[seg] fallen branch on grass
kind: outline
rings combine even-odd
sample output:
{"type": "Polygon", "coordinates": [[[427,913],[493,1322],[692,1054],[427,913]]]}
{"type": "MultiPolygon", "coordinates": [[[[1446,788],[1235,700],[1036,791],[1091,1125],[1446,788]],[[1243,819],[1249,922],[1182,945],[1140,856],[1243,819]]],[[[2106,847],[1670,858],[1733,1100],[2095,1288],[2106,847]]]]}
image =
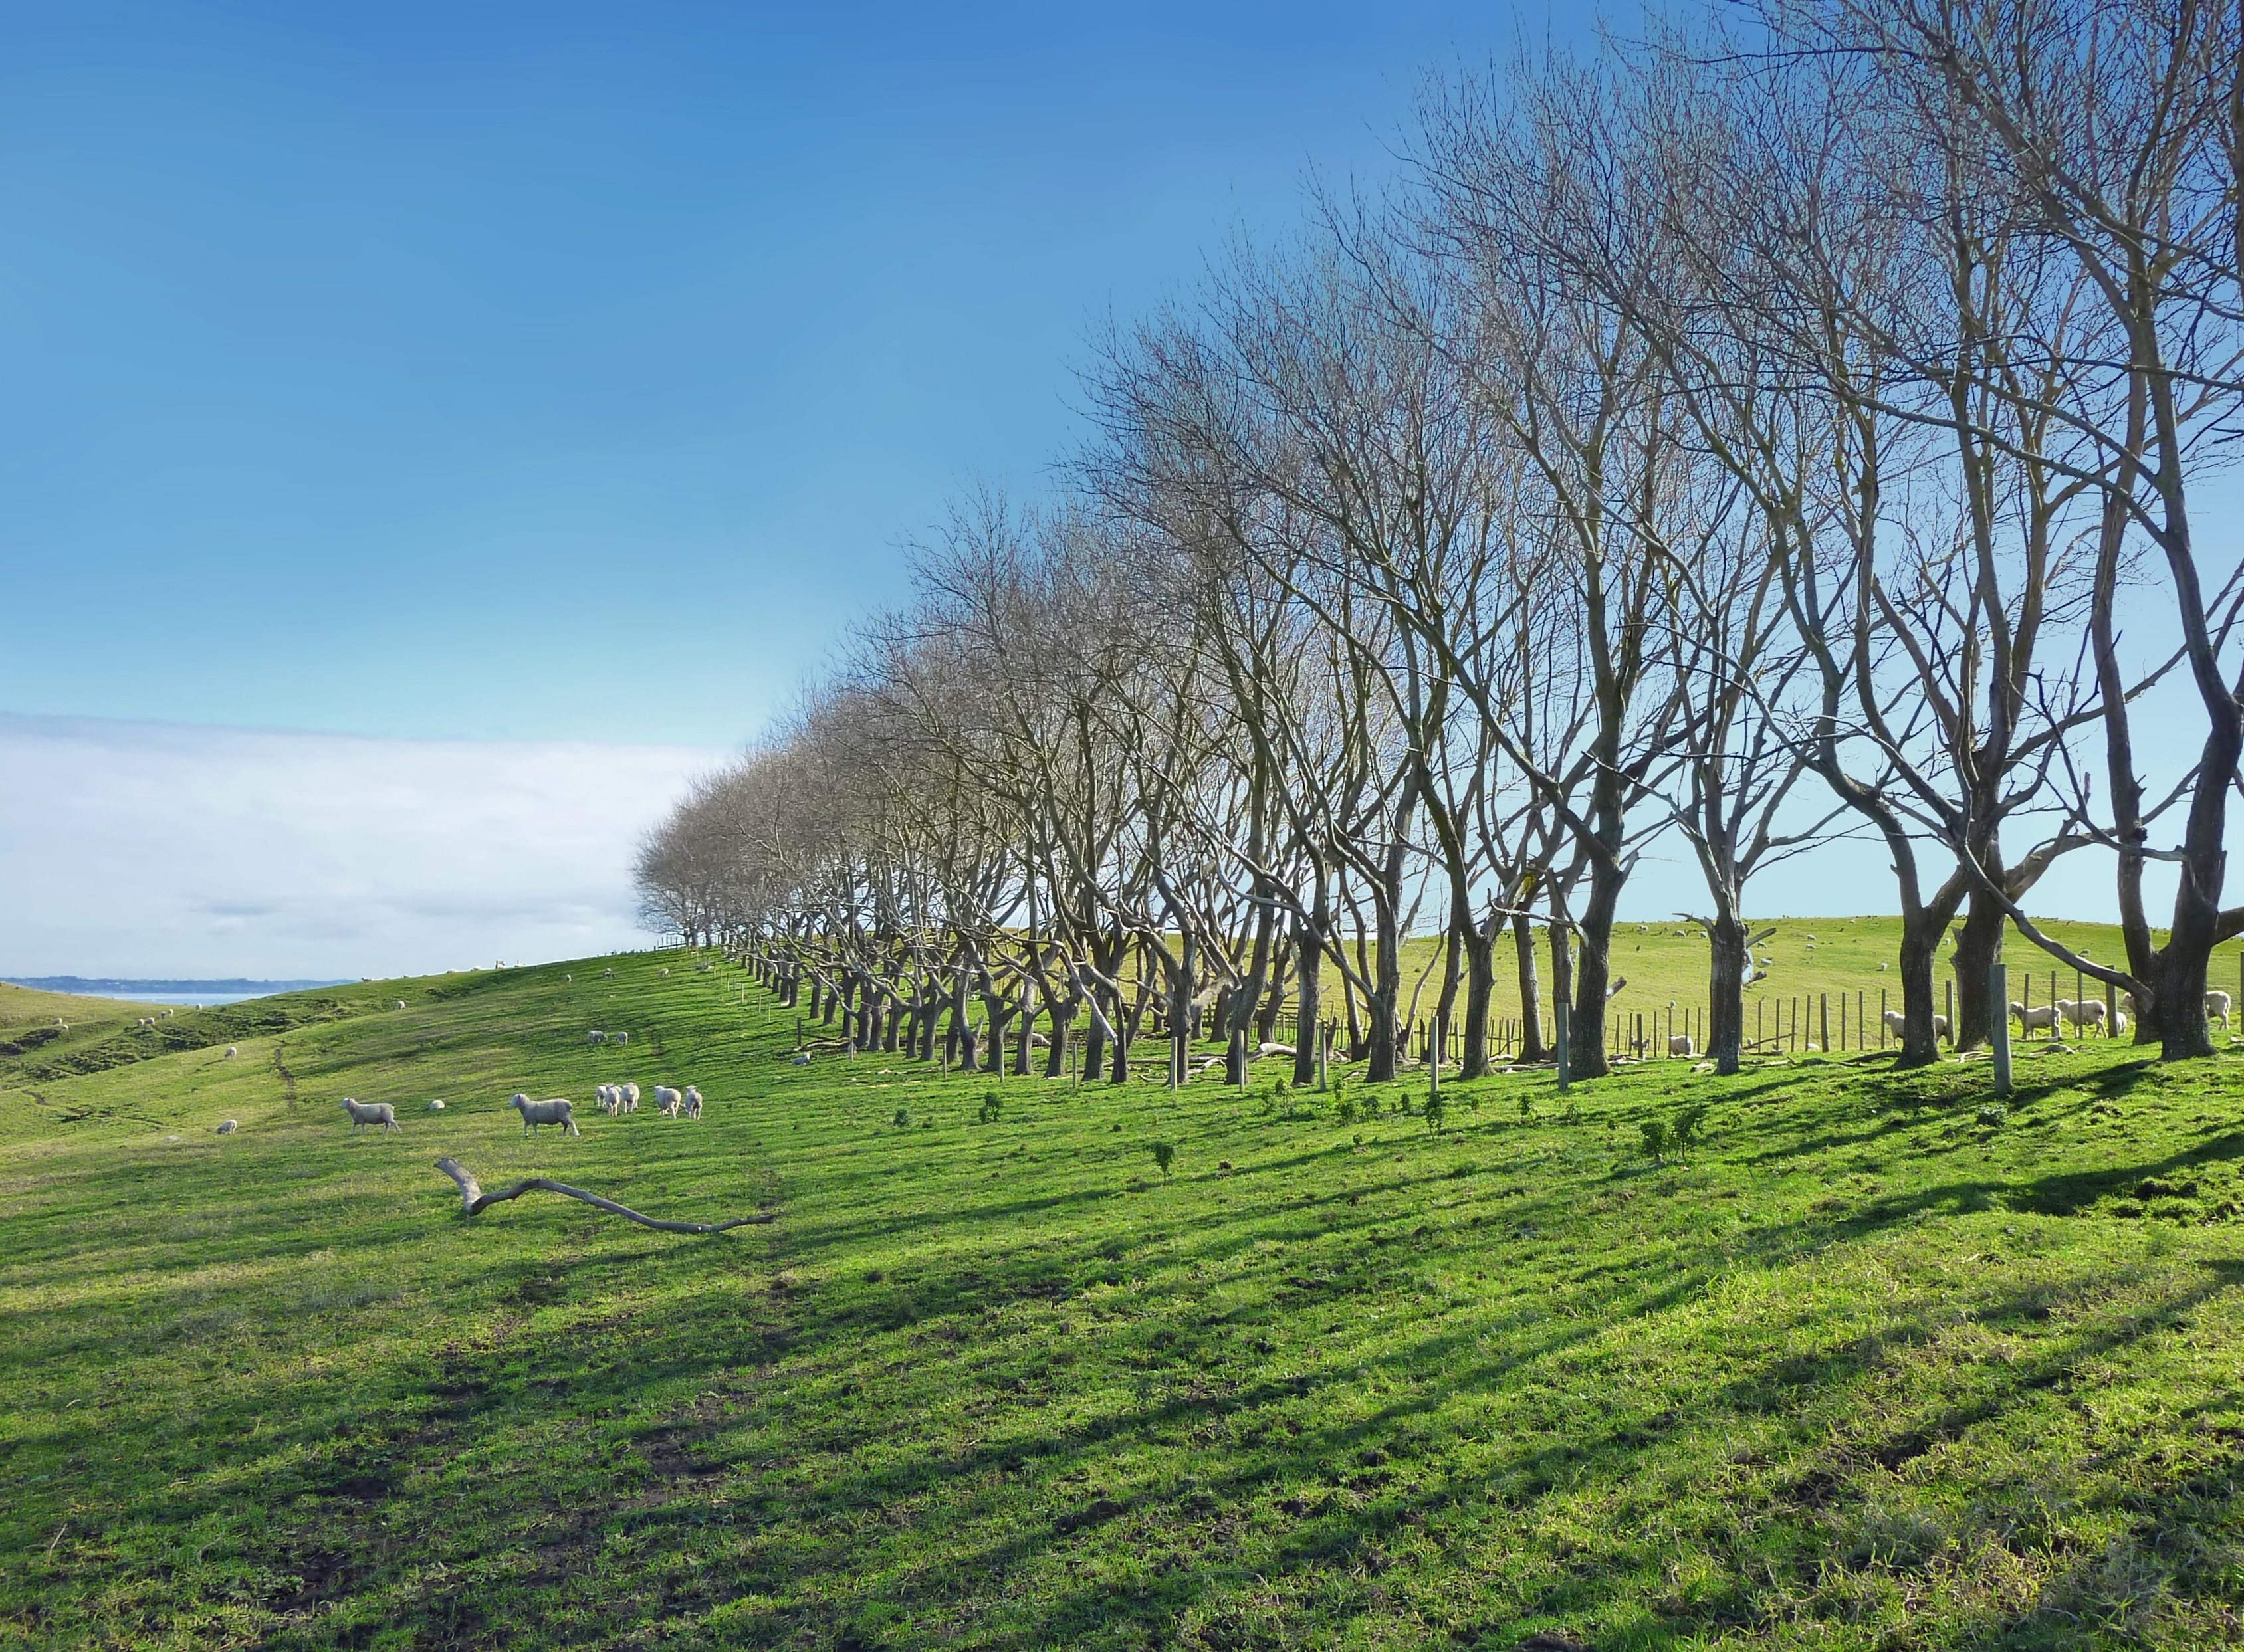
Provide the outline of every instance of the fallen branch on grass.
{"type": "Polygon", "coordinates": [[[595,1194],[544,1177],[527,1178],[497,1192],[484,1193],[474,1176],[449,1155],[436,1161],[436,1167],[456,1183],[463,1197],[465,1216],[471,1217],[493,1204],[513,1200],[531,1190],[545,1190],[571,1197],[649,1228],[665,1231],[699,1234],[716,1233],[743,1225],[769,1224],[776,1221],[776,1213],[764,1213],[709,1224],[662,1220],[647,1217],[595,1194]]]}

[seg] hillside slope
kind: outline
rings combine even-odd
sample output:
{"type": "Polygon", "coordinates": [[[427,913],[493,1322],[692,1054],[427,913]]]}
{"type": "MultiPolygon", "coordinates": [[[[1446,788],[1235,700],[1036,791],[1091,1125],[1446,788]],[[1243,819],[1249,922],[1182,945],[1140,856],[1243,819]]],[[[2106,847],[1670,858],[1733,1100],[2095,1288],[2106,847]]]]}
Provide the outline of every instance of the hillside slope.
{"type": "Polygon", "coordinates": [[[791,1066],[794,1021],[730,969],[698,972],[675,954],[382,984],[276,1033],[37,1079],[1,1061],[0,1643],[33,1647],[1515,1647],[1540,1633],[1592,1648],[2214,1646],[2244,1643],[2244,1059],[2161,1070],[2124,1044],[2022,1057],[2016,1106],[1991,1109],[1978,1062],[1896,1076],[1881,1057],[1765,1064],[1728,1081],[1658,1062],[1559,1098],[1545,1075],[1445,1087],[1446,1128],[1428,1128],[1422,1082],[1325,1096],[1130,1087],[923,1074],[880,1055],[791,1066]],[[542,1193],[465,1220],[436,1157],[456,1154],[490,1186],[544,1173],[665,1217],[776,1212],[777,1223],[701,1239],[653,1233],[542,1193]],[[710,1106],[700,1124],[593,1112],[594,1082],[698,1082],[710,1106]],[[525,1136],[504,1098],[516,1089],[579,1099],[583,1137],[525,1136]],[[1655,1157],[1644,1132],[1706,1102],[1699,1144],[1655,1157]],[[352,1134],[338,1099],[394,1102],[403,1135],[352,1134]]]}

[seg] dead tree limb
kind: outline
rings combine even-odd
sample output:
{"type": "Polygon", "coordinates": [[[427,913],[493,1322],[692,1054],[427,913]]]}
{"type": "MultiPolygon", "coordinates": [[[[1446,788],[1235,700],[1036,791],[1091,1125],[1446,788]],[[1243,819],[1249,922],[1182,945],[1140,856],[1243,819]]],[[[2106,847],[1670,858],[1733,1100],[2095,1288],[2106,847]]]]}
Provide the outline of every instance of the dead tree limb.
{"type": "Polygon", "coordinates": [[[711,1224],[701,1224],[661,1220],[645,1216],[623,1205],[585,1190],[544,1177],[527,1178],[499,1191],[484,1193],[474,1176],[449,1155],[436,1161],[436,1166],[456,1183],[463,1197],[465,1215],[470,1217],[490,1206],[515,1199],[531,1190],[545,1190],[571,1197],[644,1226],[663,1231],[697,1234],[718,1233],[741,1225],[769,1224],[776,1221],[776,1213],[764,1213],[711,1224]]]}

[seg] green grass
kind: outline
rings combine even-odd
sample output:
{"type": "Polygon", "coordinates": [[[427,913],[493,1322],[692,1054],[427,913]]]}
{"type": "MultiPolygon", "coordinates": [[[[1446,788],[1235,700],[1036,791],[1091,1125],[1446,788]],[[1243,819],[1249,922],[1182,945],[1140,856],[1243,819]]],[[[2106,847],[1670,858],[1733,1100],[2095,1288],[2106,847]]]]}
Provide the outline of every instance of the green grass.
{"type": "MultiPolygon", "coordinates": [[[[1797,1000],[1803,1042],[1820,1030],[1822,1002],[1828,998],[1834,1045],[1840,1040],[1842,1008],[1849,1049],[1856,1047],[1858,1015],[1872,1049],[1877,1047],[1882,992],[1891,1009],[1901,1008],[1901,982],[1895,968],[1903,927],[1896,916],[1755,920],[1756,929],[1774,927],[1775,934],[1754,951],[1775,962],[1743,995],[1746,1035],[1774,1038],[1781,1014],[1788,1034],[1797,1000]]],[[[1612,939],[1612,974],[1625,983],[1610,1002],[1609,1014],[1626,1015],[1628,1038],[1640,1014],[1648,1041],[1664,1036],[1672,1008],[1679,1032],[1686,1025],[1686,1011],[1702,1016],[1708,1001],[1708,948],[1695,927],[1672,922],[1617,925],[1612,939]]],[[[2014,1000],[2029,995],[2035,1005],[2050,1001],[2052,959],[2014,934],[2004,947],[2014,1000]]],[[[2118,926],[2045,919],[2041,925],[2055,939],[2094,959],[2122,963],[2125,950],[2118,926]]],[[[1438,941],[1420,938],[1405,944],[1402,1001],[1406,1011],[1422,972],[1434,965],[1417,1001],[1420,1018],[1431,1016],[1439,995],[1438,941]]],[[[1516,954],[1508,940],[1497,947],[1491,1017],[1498,1021],[1519,1016],[1516,954]]],[[[2244,1003],[2244,940],[2215,948],[2208,981],[2244,1003]]],[[[2102,998],[2102,986],[2059,968],[2055,981],[2056,996],[2102,998]]],[[[1951,984],[1949,948],[1943,947],[1936,972],[1936,1002],[1951,984]]],[[[1546,939],[1538,930],[1538,972],[1547,982],[1551,968],[1546,939]]],[[[1328,991],[1336,993],[1335,972],[1327,971],[1328,991]]]]}
{"type": "Polygon", "coordinates": [[[274,1035],[30,1080],[40,1051],[0,1061],[0,1644],[47,1647],[1510,1647],[1554,1631],[1595,1648],[2205,1647],[2243,1643],[2244,1302],[2244,1055],[2163,1070],[2123,1042],[2020,1058],[2017,1105],[1992,1111],[1983,1062],[1895,1075],[1881,1058],[1761,1065],[1727,1081],[1654,1062],[1558,1097],[1547,1075],[1444,1086],[1448,1129],[1425,1127],[1423,1082],[1347,1091],[1378,1110],[1343,1124],[1330,1097],[1257,1093],[923,1075],[880,1055],[788,1066],[794,1022],[733,971],[694,973],[676,954],[394,982],[326,993],[320,1015],[274,1035]],[[582,1140],[524,1136],[503,1099],[622,1078],[701,1085],[705,1122],[588,1116],[582,1140]],[[464,1220],[440,1153],[496,1183],[544,1172],[658,1215],[711,1219],[769,1208],[780,1221],[705,1239],[654,1234],[542,1193],[464,1220]],[[1711,1110],[1687,1156],[1653,1160],[1642,1129],[1701,1101],[1711,1110]],[[350,1135],[341,1096],[395,1102],[405,1136],[350,1135]],[[628,1052],[588,1048],[589,1028],[632,1032],[628,1052]]]}

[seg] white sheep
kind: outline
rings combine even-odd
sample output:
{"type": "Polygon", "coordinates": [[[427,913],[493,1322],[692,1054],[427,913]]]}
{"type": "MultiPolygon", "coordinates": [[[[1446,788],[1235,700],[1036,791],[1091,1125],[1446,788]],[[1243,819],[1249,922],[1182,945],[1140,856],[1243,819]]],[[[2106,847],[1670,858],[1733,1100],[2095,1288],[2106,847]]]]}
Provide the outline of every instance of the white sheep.
{"type": "Polygon", "coordinates": [[[233,1134],[238,1127],[237,1122],[232,1119],[227,1119],[220,1123],[216,1127],[216,1133],[222,1136],[233,1134]]]}
{"type": "Polygon", "coordinates": [[[682,1116],[698,1120],[702,1116],[703,1100],[697,1088],[689,1084],[684,1091],[681,1102],[682,1116]]]}
{"type": "Polygon", "coordinates": [[[2227,992],[2215,989],[2207,991],[2204,995],[2205,1012],[2208,1019],[2217,1018],[2225,1030],[2228,1028],[2231,997],[2227,992]]]}
{"type": "Polygon", "coordinates": [[[666,1116],[674,1117],[682,1101],[681,1093],[675,1089],[658,1084],[653,1090],[653,1100],[658,1109],[666,1116]]]}
{"type": "MultiPolygon", "coordinates": [[[[1905,1036],[1906,1017],[1903,1012],[1889,1009],[1882,1014],[1883,1025],[1892,1035],[1897,1038],[1905,1036]]],[[[1950,1037],[1949,1017],[1936,1012],[1932,1018],[1936,1041],[1950,1037]]]]}
{"type": "Polygon", "coordinates": [[[607,1035],[603,1031],[596,1029],[589,1032],[587,1035],[587,1042],[593,1044],[601,1044],[607,1042],[607,1035]]]}
{"type": "Polygon", "coordinates": [[[2058,1022],[2059,1010],[2055,1002],[2029,1008],[2021,1003],[2014,1001],[2010,1007],[2011,1016],[2020,1021],[2023,1030],[2029,1032],[2038,1029],[2047,1029],[2054,1033],[2058,1022]]]}
{"type": "Polygon", "coordinates": [[[223,1059],[232,1059],[237,1057],[239,1049],[235,1046],[229,1046],[225,1049],[223,1059]]]}
{"type": "Polygon", "coordinates": [[[1670,1035],[1667,1042],[1669,1056],[1691,1057],[1696,1054],[1693,1038],[1689,1034],[1670,1035]]]}
{"type": "Polygon", "coordinates": [[[670,972],[666,966],[659,968],[659,973],[661,977],[666,978],[669,975],[670,972]]]}
{"type": "Polygon", "coordinates": [[[798,1052],[791,1057],[790,1065],[803,1067],[811,1064],[812,1059],[808,1052],[798,1052]]]}
{"type": "Polygon", "coordinates": [[[614,979],[615,971],[612,966],[604,969],[603,979],[614,979]]]}
{"type": "Polygon", "coordinates": [[[620,1098],[620,1112],[637,1112],[642,1091],[635,1082],[627,1082],[618,1088],[620,1098]]]}
{"type": "Polygon", "coordinates": [[[573,974],[569,973],[564,973],[564,984],[573,984],[573,974]]]}
{"type": "Polygon", "coordinates": [[[352,1129],[354,1135],[362,1125],[373,1124],[381,1126],[381,1131],[402,1132],[395,1119],[394,1109],[390,1103],[362,1104],[346,1097],[340,1104],[353,1120],[352,1129]]]}
{"type": "Polygon", "coordinates": [[[613,1035],[612,1042],[618,1045],[628,1045],[630,1038],[628,1032],[619,1032],[613,1035]]]}
{"type": "Polygon", "coordinates": [[[525,1134],[533,1134],[540,1124],[558,1124],[565,1136],[582,1136],[574,1122],[571,1102],[564,1097],[532,1101],[524,1093],[517,1092],[509,1102],[522,1116],[525,1134]]]}
{"type": "Polygon", "coordinates": [[[394,1000],[394,1008],[403,1011],[407,1007],[406,1001],[401,998],[394,1000]]]}
{"type": "Polygon", "coordinates": [[[615,1113],[618,1098],[613,1086],[605,1083],[595,1086],[595,1102],[612,1117],[615,1113]]]}
{"type": "Polygon", "coordinates": [[[441,1097],[429,1101],[427,1110],[433,1112],[443,1111],[446,1109],[446,1103],[441,1097]]]}
{"type": "Polygon", "coordinates": [[[2100,1031],[2105,1028],[2108,1008],[2105,1001],[2099,998],[2078,1001],[2057,1000],[2066,1024],[2083,1028],[2092,1026],[2100,1031]]]}

